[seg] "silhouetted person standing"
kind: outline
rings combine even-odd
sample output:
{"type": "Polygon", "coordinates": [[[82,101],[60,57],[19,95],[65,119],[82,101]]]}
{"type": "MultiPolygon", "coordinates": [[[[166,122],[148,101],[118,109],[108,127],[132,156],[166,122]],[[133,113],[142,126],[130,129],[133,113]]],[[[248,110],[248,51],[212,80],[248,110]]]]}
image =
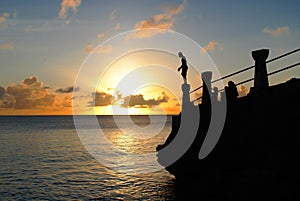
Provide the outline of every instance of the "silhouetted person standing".
{"type": "Polygon", "coordinates": [[[233,81],[229,81],[228,84],[229,85],[225,87],[225,91],[227,100],[233,100],[237,99],[238,95],[239,95],[237,89],[237,88],[234,82],[233,81]]]}
{"type": "Polygon", "coordinates": [[[181,73],[182,77],[184,78],[184,82],[188,82],[187,81],[186,75],[187,77],[187,72],[188,68],[185,56],[181,53],[183,52],[179,52],[178,55],[181,59],[181,63],[182,63],[180,67],[179,66],[178,71],[182,70],[181,73]]]}

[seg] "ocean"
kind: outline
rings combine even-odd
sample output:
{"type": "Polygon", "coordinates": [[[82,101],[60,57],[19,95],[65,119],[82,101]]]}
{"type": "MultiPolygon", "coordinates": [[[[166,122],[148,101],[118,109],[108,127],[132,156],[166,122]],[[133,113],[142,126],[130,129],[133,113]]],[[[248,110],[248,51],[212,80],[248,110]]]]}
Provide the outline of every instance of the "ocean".
{"type": "MultiPolygon", "coordinates": [[[[163,169],[153,172],[138,173],[134,174],[129,172],[119,172],[114,169],[103,164],[92,157],[83,145],[76,131],[72,116],[31,116],[17,117],[9,116],[0,118],[0,200],[172,200],[174,197],[174,177],[163,169]]],[[[167,116],[166,123],[159,133],[153,136],[139,140],[128,136],[133,136],[127,133],[123,133],[114,122],[113,116],[97,116],[97,120],[107,138],[118,149],[127,152],[144,153],[154,153],[157,145],[163,143],[171,130],[171,116],[167,116]]],[[[133,116],[129,118],[139,127],[147,129],[150,123],[149,116],[133,116]]],[[[126,127],[128,118],[119,116],[122,125],[126,127]]],[[[160,116],[157,116],[152,124],[159,123],[160,116]]],[[[110,156],[118,163],[118,154],[110,156]]],[[[128,127],[127,132],[137,132],[128,127]]],[[[122,159],[119,163],[121,167],[124,159],[124,155],[122,159]]],[[[89,122],[90,116],[86,116],[86,122],[89,122]]],[[[90,127],[87,123],[87,129],[95,129],[90,127]]],[[[133,163],[140,161],[129,161],[133,163]]],[[[102,146],[100,141],[98,145],[102,146]]]]}

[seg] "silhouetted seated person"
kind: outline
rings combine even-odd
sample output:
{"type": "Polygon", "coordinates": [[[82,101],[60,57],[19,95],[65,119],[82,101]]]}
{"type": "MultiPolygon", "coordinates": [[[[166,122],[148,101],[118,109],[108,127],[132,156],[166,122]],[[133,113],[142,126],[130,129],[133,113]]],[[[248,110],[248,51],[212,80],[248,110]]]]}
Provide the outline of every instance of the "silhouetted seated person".
{"type": "Polygon", "coordinates": [[[188,67],[187,64],[187,62],[185,56],[181,53],[183,52],[179,52],[178,55],[181,59],[181,63],[182,63],[180,67],[178,69],[179,72],[181,69],[181,74],[183,78],[185,83],[188,81],[186,79],[188,67]]]}
{"type": "Polygon", "coordinates": [[[237,100],[238,94],[239,96],[237,89],[237,88],[234,82],[233,81],[229,81],[228,84],[229,85],[225,87],[226,99],[229,101],[233,101],[237,100]]]}

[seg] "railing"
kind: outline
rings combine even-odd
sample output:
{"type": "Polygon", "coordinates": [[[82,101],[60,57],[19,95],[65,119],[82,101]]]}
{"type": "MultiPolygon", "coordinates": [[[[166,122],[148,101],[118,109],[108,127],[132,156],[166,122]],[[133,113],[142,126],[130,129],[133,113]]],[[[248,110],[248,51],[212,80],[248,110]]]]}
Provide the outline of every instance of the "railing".
{"type": "MultiPolygon", "coordinates": [[[[214,80],[210,83],[215,83],[222,80],[233,76],[249,70],[255,67],[255,65],[248,67],[238,71],[232,73],[224,76],[215,80],[214,80]]],[[[300,48],[297,49],[292,51],[291,51],[266,61],[266,63],[269,63],[295,53],[299,51],[300,51],[300,48]]],[[[267,74],[268,76],[279,73],[280,72],[296,67],[300,65],[300,63],[296,63],[296,64],[291,65],[280,69],[267,74]]],[[[253,80],[254,80],[254,78],[250,78],[250,79],[245,80],[236,84],[236,86],[243,84],[244,84],[253,80]]],[[[191,91],[190,90],[190,94],[202,88],[203,86],[203,85],[191,91]]],[[[192,101],[193,102],[200,100],[202,97],[202,96],[197,98],[192,101]]],[[[221,89],[217,91],[220,92],[224,91],[224,89],[221,89]]]]}

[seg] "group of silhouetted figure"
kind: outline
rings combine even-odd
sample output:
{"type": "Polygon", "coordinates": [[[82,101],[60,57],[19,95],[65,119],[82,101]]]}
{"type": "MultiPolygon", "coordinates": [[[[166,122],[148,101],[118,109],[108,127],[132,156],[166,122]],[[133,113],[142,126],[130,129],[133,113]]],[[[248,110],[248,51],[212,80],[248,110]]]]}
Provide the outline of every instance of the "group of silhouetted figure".
{"type": "MultiPolygon", "coordinates": [[[[233,81],[229,81],[227,86],[224,88],[226,96],[226,99],[232,101],[236,100],[239,95],[237,88],[234,82],[233,81]]],[[[186,59],[182,52],[179,52],[178,55],[181,59],[181,66],[176,70],[180,71],[181,69],[181,74],[185,83],[187,83],[187,73],[188,67],[186,59]]],[[[219,91],[217,87],[214,87],[212,91],[211,100],[214,101],[218,101],[218,93],[219,91]]],[[[222,100],[224,95],[222,93],[221,96],[221,100],[222,100]]]]}

